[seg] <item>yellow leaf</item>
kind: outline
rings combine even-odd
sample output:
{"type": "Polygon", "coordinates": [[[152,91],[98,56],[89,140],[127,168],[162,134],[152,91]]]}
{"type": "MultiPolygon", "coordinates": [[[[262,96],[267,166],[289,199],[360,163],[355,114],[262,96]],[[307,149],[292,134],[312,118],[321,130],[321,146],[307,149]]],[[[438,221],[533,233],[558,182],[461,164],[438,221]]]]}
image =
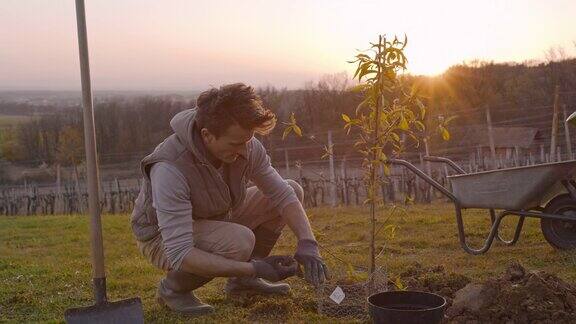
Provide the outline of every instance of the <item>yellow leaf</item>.
{"type": "Polygon", "coordinates": [[[298,125],[294,124],[293,127],[294,132],[300,137],[302,137],[302,131],[300,127],[298,125]]]}
{"type": "Polygon", "coordinates": [[[394,283],[394,284],[398,290],[406,290],[407,288],[402,282],[400,278],[401,277],[397,277],[394,283]]]}
{"type": "Polygon", "coordinates": [[[350,118],[347,114],[342,114],[342,118],[345,122],[350,123],[351,119],[350,118]]]}
{"type": "Polygon", "coordinates": [[[291,131],[293,127],[291,126],[287,127],[284,130],[282,138],[284,140],[286,137],[291,131]]]}
{"type": "Polygon", "coordinates": [[[387,176],[391,175],[390,174],[390,169],[387,164],[385,164],[383,165],[384,173],[387,176]]]}
{"type": "Polygon", "coordinates": [[[444,121],[444,125],[448,125],[451,121],[459,117],[457,116],[451,116],[449,117],[444,121]]]}
{"type": "Polygon", "coordinates": [[[450,134],[446,128],[442,127],[441,128],[441,133],[443,140],[447,141],[450,140],[450,134]]]}
{"type": "Polygon", "coordinates": [[[411,197],[407,195],[405,197],[405,202],[404,200],[405,205],[412,204],[414,202],[414,198],[411,197]]]}
{"type": "Polygon", "coordinates": [[[403,116],[402,116],[400,121],[399,128],[402,130],[407,130],[409,129],[409,125],[405,117],[403,116]]]}

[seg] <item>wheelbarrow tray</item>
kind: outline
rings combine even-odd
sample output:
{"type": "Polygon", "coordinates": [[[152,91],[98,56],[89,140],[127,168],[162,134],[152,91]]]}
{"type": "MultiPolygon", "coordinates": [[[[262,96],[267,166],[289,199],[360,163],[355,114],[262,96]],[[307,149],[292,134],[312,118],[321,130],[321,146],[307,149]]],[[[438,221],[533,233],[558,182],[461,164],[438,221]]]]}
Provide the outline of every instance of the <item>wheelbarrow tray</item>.
{"type": "Polygon", "coordinates": [[[518,167],[459,175],[448,176],[452,186],[452,192],[459,202],[462,208],[481,208],[492,209],[525,210],[540,206],[552,196],[562,190],[561,181],[573,179],[576,169],[576,160],[551,163],[530,166],[518,167]]]}

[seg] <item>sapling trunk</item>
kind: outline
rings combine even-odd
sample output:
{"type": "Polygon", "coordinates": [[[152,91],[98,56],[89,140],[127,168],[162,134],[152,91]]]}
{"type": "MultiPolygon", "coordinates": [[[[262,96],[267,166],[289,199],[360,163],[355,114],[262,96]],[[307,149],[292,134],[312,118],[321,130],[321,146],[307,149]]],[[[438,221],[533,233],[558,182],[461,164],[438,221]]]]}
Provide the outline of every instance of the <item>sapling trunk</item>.
{"type": "MultiPolygon", "coordinates": [[[[370,199],[370,216],[371,220],[370,237],[370,256],[369,273],[373,274],[375,270],[375,246],[376,214],[377,202],[376,195],[377,197],[376,182],[376,161],[380,160],[379,150],[375,149],[372,151],[373,157],[370,167],[370,184],[369,182],[371,198],[370,199]]],[[[373,141],[373,147],[375,148],[380,146],[379,136],[380,134],[379,130],[380,116],[382,100],[381,96],[378,96],[375,108],[375,129],[373,141]]],[[[379,42],[377,60],[382,60],[382,53],[384,53],[381,46],[385,45],[385,40],[380,34],[379,36],[379,42]]],[[[381,64],[377,64],[378,76],[382,75],[381,64]]],[[[377,81],[378,82],[378,86],[382,91],[382,81],[380,77],[377,81]]]]}

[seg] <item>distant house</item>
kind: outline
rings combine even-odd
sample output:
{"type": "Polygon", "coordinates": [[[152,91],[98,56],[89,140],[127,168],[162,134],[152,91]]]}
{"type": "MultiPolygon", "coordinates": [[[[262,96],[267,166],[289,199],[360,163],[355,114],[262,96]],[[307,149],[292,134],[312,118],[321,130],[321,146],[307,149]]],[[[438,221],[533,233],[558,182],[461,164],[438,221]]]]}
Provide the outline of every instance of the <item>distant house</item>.
{"type": "MultiPolygon", "coordinates": [[[[504,127],[500,126],[491,128],[494,139],[494,146],[498,163],[505,166],[512,166],[521,164],[525,164],[528,159],[535,162],[535,158],[540,156],[540,147],[543,139],[538,129],[531,127],[504,127]]],[[[492,154],[490,151],[490,139],[487,126],[469,126],[467,127],[461,127],[456,130],[448,144],[450,148],[448,154],[454,158],[467,160],[474,165],[479,164],[480,168],[485,168],[492,159],[492,154]]]]}
{"type": "MultiPolygon", "coordinates": [[[[497,154],[506,154],[510,149],[514,150],[527,151],[534,147],[535,142],[540,138],[539,129],[530,127],[493,127],[493,132],[494,144],[497,154]]],[[[483,150],[486,149],[488,153],[490,149],[489,133],[487,126],[474,126],[461,129],[461,133],[455,138],[452,144],[458,147],[469,150],[479,149],[483,150]]]]}

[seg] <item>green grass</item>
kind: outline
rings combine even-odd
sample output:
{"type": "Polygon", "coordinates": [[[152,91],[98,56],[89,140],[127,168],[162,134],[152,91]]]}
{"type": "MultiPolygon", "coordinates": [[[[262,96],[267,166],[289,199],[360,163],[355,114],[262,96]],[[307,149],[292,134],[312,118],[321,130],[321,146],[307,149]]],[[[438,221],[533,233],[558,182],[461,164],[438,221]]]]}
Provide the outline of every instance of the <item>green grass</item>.
{"type": "MultiPolygon", "coordinates": [[[[84,216],[66,216],[0,217],[0,321],[26,322],[35,321],[62,321],[65,308],[91,304],[90,266],[88,238],[88,219],[84,216]]],[[[397,225],[395,238],[387,242],[387,250],[378,261],[378,265],[385,265],[390,273],[399,273],[416,262],[426,266],[443,265],[446,271],[464,275],[476,282],[501,273],[511,261],[518,261],[531,270],[544,270],[554,273],[571,282],[576,281],[576,253],[556,251],[547,244],[541,234],[538,220],[528,219],[520,241],[516,246],[508,247],[496,243],[487,254],[479,256],[468,255],[459,246],[452,206],[444,204],[435,204],[427,206],[411,206],[403,213],[393,217],[391,222],[397,225]]],[[[139,255],[132,236],[127,215],[105,215],[103,219],[109,298],[115,300],[137,296],[142,297],[147,322],[190,322],[189,318],[176,315],[154,303],[156,284],[163,275],[139,255]]],[[[298,278],[289,278],[293,288],[292,296],[272,298],[254,298],[239,302],[226,299],[222,291],[225,280],[220,278],[197,290],[199,296],[216,307],[216,314],[192,320],[196,322],[264,322],[277,321],[334,323],[334,319],[315,314],[315,291],[298,278]]],[[[323,252],[333,272],[337,273],[348,267],[330,254],[334,255],[350,264],[367,265],[367,210],[359,208],[319,208],[309,210],[308,213],[320,243],[328,249],[323,252]]],[[[488,228],[488,216],[480,211],[470,211],[464,214],[472,241],[479,244],[488,228]]],[[[286,254],[293,253],[294,237],[286,230],[275,251],[286,254]]],[[[509,236],[512,232],[510,219],[503,234],[509,236]]],[[[377,244],[381,247],[384,242],[383,238],[377,244]]]]}

